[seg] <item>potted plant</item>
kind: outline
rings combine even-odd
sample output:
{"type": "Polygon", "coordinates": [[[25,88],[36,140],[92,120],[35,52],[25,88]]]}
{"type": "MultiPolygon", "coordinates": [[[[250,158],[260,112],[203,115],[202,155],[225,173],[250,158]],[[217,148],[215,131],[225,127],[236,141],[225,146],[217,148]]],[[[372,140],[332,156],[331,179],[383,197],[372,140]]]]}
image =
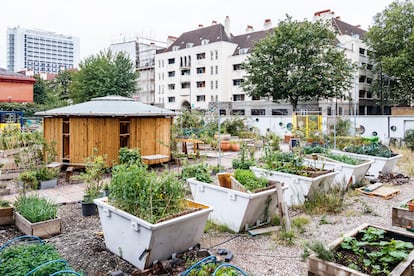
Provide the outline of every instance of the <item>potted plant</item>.
{"type": "Polygon", "coordinates": [[[304,203],[306,197],[310,197],[316,191],[328,191],[331,187],[331,185],[338,171],[328,170],[322,167],[321,168],[317,168],[307,165],[300,154],[291,152],[287,152],[271,151],[269,147],[265,147],[265,156],[262,160],[262,164],[259,166],[249,168],[258,176],[264,177],[269,180],[284,183],[287,188],[283,193],[283,197],[288,206],[296,205],[300,205],[304,203]]]}
{"type": "Polygon", "coordinates": [[[231,140],[230,143],[230,150],[233,151],[239,151],[240,149],[240,142],[236,140],[231,140]]]}
{"type": "MultiPolygon", "coordinates": [[[[256,177],[252,171],[237,169],[235,172],[234,177],[230,175],[230,181],[225,182],[229,185],[219,185],[218,181],[212,182],[204,181],[196,174],[186,180],[190,187],[192,195],[194,200],[213,207],[214,211],[210,215],[210,219],[214,222],[221,225],[225,225],[234,232],[246,231],[250,228],[260,224],[269,222],[270,217],[276,213],[277,200],[276,185],[270,185],[267,179],[256,177]]],[[[224,176],[224,174],[219,174],[218,177],[224,176]]]]}
{"type": "Polygon", "coordinates": [[[58,234],[61,232],[61,218],[57,216],[57,204],[45,198],[40,197],[36,195],[28,195],[20,194],[17,198],[14,204],[15,210],[15,223],[18,229],[27,235],[34,235],[43,238],[58,234]]]}
{"type": "Polygon", "coordinates": [[[8,200],[0,200],[0,225],[7,225],[12,223],[13,221],[13,208],[8,200]]]}
{"type": "Polygon", "coordinates": [[[147,268],[156,260],[163,260],[169,258],[171,254],[183,252],[200,241],[208,215],[212,210],[212,208],[184,198],[186,191],[184,185],[178,177],[170,172],[160,174],[154,171],[148,171],[147,167],[140,162],[130,164],[120,164],[113,167],[109,198],[99,198],[94,200],[98,207],[99,215],[104,234],[106,247],[111,251],[141,269],[147,268]]]}
{"type": "Polygon", "coordinates": [[[382,227],[367,224],[363,224],[333,243],[326,249],[319,247],[314,253],[307,258],[309,275],[322,275],[326,276],[343,275],[411,275],[412,271],[411,265],[414,260],[414,235],[410,233],[387,229],[382,227]]]}
{"type": "Polygon", "coordinates": [[[38,189],[39,182],[36,175],[36,171],[30,170],[26,170],[19,174],[18,179],[18,180],[20,183],[24,193],[27,189],[38,189]]]}
{"type": "Polygon", "coordinates": [[[45,166],[40,166],[35,172],[36,177],[40,185],[40,189],[44,189],[53,188],[57,186],[57,179],[59,174],[57,169],[53,168],[49,168],[45,166]]]}
{"type": "Polygon", "coordinates": [[[85,171],[80,174],[79,177],[85,184],[85,189],[83,199],[81,203],[82,207],[82,216],[91,216],[96,214],[97,212],[96,206],[93,200],[102,196],[102,191],[104,184],[104,178],[106,170],[106,155],[97,155],[97,149],[94,149],[93,154],[86,159],[85,171]]]}

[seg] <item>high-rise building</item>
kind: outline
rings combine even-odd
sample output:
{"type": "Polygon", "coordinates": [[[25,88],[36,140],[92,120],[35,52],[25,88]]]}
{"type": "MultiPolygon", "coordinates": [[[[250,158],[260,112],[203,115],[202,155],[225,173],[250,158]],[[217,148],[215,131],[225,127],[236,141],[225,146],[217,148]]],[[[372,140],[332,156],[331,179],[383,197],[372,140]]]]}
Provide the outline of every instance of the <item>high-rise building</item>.
{"type": "Polygon", "coordinates": [[[17,27],[7,29],[7,68],[11,71],[15,72],[24,70],[35,74],[46,73],[58,73],[61,69],[77,68],[80,59],[79,38],[39,30],[31,30],[17,27]]]}
{"type": "Polygon", "coordinates": [[[126,53],[135,67],[139,75],[137,86],[137,91],[133,97],[140,101],[147,104],[154,104],[155,100],[154,96],[155,88],[155,63],[154,59],[155,59],[156,50],[164,48],[167,46],[167,42],[163,42],[151,39],[140,37],[138,37],[131,40],[119,42],[111,44],[110,48],[113,53],[122,52],[126,53]]]}

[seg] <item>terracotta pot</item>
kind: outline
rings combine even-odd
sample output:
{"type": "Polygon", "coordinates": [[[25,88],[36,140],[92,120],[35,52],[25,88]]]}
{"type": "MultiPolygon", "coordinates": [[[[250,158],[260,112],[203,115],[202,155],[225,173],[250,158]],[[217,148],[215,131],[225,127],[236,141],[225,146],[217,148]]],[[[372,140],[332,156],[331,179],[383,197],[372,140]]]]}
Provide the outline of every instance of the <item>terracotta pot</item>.
{"type": "Polygon", "coordinates": [[[231,146],[231,150],[234,151],[239,151],[240,149],[240,143],[231,143],[230,146],[231,146]]]}
{"type": "Polygon", "coordinates": [[[230,141],[224,141],[226,140],[220,142],[220,149],[223,151],[229,151],[230,149],[230,141]]]}
{"type": "Polygon", "coordinates": [[[408,210],[410,211],[414,211],[414,202],[411,201],[411,199],[408,203],[407,201],[408,210]]]}

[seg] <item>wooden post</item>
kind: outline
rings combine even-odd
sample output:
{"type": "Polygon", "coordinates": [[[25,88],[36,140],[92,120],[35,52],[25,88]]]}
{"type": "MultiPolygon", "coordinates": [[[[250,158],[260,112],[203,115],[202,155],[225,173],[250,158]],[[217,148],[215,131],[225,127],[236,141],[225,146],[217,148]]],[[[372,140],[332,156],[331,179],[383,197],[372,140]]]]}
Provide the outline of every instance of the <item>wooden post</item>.
{"type": "Polygon", "coordinates": [[[290,220],[288,212],[288,209],[286,205],[286,202],[284,202],[283,197],[283,188],[282,183],[278,182],[276,182],[277,194],[279,217],[280,215],[281,221],[285,221],[285,227],[286,231],[290,231],[291,229],[290,220]]]}

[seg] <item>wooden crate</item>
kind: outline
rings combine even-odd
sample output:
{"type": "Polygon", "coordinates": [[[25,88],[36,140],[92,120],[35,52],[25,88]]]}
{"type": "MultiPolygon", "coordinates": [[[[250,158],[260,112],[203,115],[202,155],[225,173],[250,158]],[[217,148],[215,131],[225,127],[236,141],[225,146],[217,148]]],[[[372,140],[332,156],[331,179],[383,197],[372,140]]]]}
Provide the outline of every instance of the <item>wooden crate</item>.
{"type": "MultiPolygon", "coordinates": [[[[308,276],[334,276],[338,275],[349,276],[369,276],[366,274],[339,264],[322,260],[318,258],[313,254],[307,258],[308,270],[308,276]]],[[[398,275],[405,276],[414,275],[414,269],[412,265],[414,262],[414,249],[409,255],[406,260],[401,262],[391,271],[390,275],[396,276],[398,275]]],[[[367,224],[363,224],[343,236],[353,236],[357,235],[359,231],[367,228],[371,226],[377,228],[382,229],[388,232],[391,232],[398,237],[403,237],[397,239],[403,239],[414,243],[414,234],[407,232],[392,230],[382,227],[374,225],[367,224]]],[[[343,237],[338,239],[328,246],[333,250],[339,247],[341,242],[343,241],[343,237]]]]}
{"type": "Polygon", "coordinates": [[[24,233],[24,234],[29,235],[37,236],[41,238],[45,238],[53,236],[61,233],[61,218],[59,217],[49,220],[41,222],[36,223],[32,223],[25,218],[17,212],[15,212],[15,223],[18,229],[24,233]]]}
{"type": "Polygon", "coordinates": [[[410,228],[414,227],[414,213],[413,211],[409,211],[408,208],[400,207],[407,202],[403,201],[405,202],[401,202],[398,206],[393,206],[392,209],[392,225],[405,228],[409,226],[410,228]]]}

